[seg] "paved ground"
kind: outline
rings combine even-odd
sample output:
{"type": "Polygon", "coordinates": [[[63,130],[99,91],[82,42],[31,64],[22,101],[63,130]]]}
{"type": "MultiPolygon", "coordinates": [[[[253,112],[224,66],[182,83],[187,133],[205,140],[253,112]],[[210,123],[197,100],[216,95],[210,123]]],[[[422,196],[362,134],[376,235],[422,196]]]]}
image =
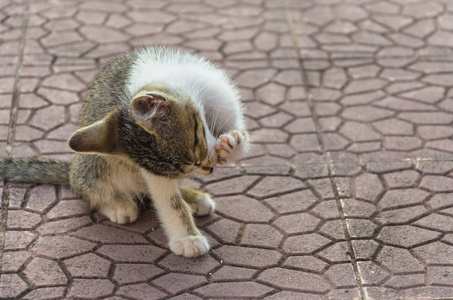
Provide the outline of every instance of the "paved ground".
{"type": "Polygon", "coordinates": [[[131,45],[167,43],[205,55],[227,69],[239,85],[247,108],[247,121],[255,142],[251,156],[234,166],[218,168],[214,175],[187,182],[193,186],[199,186],[215,195],[218,206],[216,215],[196,221],[209,238],[213,249],[209,254],[197,259],[184,259],[171,254],[152,211],[144,209],[139,222],[126,226],[117,226],[87,209],[86,205],[65,186],[0,183],[2,192],[0,297],[38,299],[61,298],[162,299],[252,298],[257,299],[427,299],[453,297],[453,104],[451,87],[453,83],[453,1],[369,0],[214,0],[126,1],[0,0],[0,155],[20,157],[36,156],[72,159],[66,140],[75,129],[82,95],[95,73],[111,55],[131,45]]]}

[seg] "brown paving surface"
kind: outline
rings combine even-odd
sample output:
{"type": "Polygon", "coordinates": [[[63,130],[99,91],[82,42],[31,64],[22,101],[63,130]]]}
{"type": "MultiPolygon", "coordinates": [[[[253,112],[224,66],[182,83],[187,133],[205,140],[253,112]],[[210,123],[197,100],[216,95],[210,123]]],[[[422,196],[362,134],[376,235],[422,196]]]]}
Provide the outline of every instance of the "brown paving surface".
{"type": "Polygon", "coordinates": [[[217,169],[213,175],[189,181],[189,185],[201,187],[216,196],[217,210],[213,216],[196,220],[198,225],[209,238],[213,251],[198,259],[185,259],[171,254],[153,212],[145,209],[137,223],[126,226],[115,225],[87,209],[85,203],[63,186],[0,183],[2,193],[0,297],[36,299],[60,298],[173,299],[249,298],[258,299],[425,299],[453,297],[453,104],[451,86],[453,82],[453,6],[450,1],[308,0],[61,1],[57,0],[11,1],[0,1],[0,155],[5,156],[37,156],[70,159],[72,155],[65,141],[76,127],[79,101],[95,73],[110,56],[132,45],[166,43],[204,55],[226,68],[240,86],[247,109],[247,120],[256,145],[249,157],[236,165],[217,169]]]}

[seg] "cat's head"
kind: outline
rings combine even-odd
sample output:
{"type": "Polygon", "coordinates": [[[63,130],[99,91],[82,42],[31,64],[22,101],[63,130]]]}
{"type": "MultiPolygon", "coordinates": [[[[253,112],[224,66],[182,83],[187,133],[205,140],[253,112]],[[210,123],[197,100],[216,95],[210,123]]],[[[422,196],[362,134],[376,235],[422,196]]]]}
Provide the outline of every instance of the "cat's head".
{"type": "Polygon", "coordinates": [[[70,146],[74,151],[81,152],[124,156],[131,159],[142,167],[155,174],[170,177],[178,177],[192,173],[211,174],[216,163],[215,149],[208,149],[207,134],[202,116],[199,110],[187,96],[163,84],[154,83],[143,87],[130,101],[129,106],[115,109],[101,121],[80,129],[74,133],[70,140],[70,146]]]}

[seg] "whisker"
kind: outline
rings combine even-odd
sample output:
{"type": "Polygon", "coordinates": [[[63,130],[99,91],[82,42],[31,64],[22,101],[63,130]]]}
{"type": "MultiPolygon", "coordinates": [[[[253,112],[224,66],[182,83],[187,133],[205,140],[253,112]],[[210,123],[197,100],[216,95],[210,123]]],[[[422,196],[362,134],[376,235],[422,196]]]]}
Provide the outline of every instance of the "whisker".
{"type": "Polygon", "coordinates": [[[219,129],[218,123],[220,114],[218,113],[217,112],[214,126],[214,133],[215,137],[218,137],[219,129]]]}
{"type": "Polygon", "coordinates": [[[143,203],[143,201],[147,193],[145,192],[147,192],[147,188],[145,186],[144,188],[135,193],[134,193],[133,197],[135,198],[135,197],[139,199],[141,203],[142,201],[143,203]]]}
{"type": "Polygon", "coordinates": [[[224,126],[228,121],[229,120],[229,116],[227,115],[226,114],[222,120],[221,126],[218,126],[218,130],[217,135],[221,135],[220,134],[224,126]]]}
{"type": "Polygon", "coordinates": [[[212,119],[211,117],[211,121],[210,128],[211,132],[213,132],[215,136],[216,129],[216,125],[217,117],[219,114],[220,113],[216,110],[215,109],[215,113],[213,117],[212,119]]]}

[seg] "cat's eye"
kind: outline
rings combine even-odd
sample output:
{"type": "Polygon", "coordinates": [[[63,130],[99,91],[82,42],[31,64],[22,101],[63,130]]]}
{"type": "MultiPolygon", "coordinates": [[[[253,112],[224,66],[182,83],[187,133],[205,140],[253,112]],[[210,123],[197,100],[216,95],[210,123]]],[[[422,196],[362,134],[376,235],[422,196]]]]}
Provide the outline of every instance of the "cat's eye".
{"type": "Polygon", "coordinates": [[[198,167],[199,167],[203,164],[199,163],[195,163],[194,165],[198,167]]]}

